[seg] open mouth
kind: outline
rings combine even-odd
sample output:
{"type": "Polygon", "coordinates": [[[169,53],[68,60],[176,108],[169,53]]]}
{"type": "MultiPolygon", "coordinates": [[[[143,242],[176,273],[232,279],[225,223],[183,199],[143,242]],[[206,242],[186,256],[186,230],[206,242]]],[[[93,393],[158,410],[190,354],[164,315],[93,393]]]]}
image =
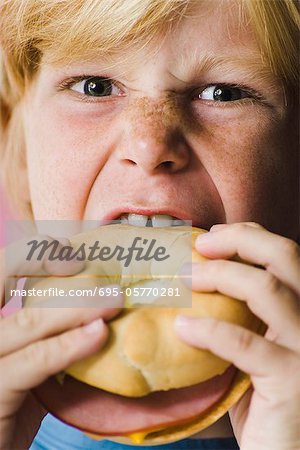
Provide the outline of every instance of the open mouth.
{"type": "Polygon", "coordinates": [[[177,217],[165,214],[151,214],[151,215],[132,213],[124,213],[115,219],[110,222],[116,224],[124,224],[142,227],[162,227],[179,226],[183,226],[190,225],[190,222],[186,220],[183,220],[177,217]]]}

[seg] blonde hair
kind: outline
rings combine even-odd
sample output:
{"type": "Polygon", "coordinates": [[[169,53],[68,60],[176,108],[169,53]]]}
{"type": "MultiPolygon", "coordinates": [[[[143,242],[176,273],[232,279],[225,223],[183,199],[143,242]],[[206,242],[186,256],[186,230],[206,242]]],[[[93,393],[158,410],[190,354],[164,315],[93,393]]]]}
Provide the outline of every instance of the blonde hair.
{"type": "MultiPolygon", "coordinates": [[[[199,5],[199,0],[16,0],[3,0],[0,4],[0,154],[4,184],[12,201],[26,217],[33,217],[30,205],[21,201],[17,164],[25,164],[25,152],[20,107],[20,102],[27,87],[37,72],[42,56],[46,50],[52,63],[71,62],[83,56],[87,58],[96,53],[104,57],[117,55],[121,50],[135,47],[140,48],[146,46],[158,34],[164,36],[185,17],[190,13],[195,5],[199,5]]],[[[262,60],[269,66],[271,71],[282,80],[284,86],[288,89],[297,87],[298,67],[298,39],[299,19],[298,2],[294,0],[240,0],[241,20],[250,20],[261,47],[262,60]]]]}

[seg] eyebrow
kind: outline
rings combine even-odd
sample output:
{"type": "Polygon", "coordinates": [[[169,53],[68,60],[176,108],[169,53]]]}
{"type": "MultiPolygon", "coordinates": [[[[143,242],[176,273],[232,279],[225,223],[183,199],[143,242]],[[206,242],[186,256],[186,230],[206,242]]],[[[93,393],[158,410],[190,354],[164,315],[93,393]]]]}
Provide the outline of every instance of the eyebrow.
{"type": "MultiPolygon", "coordinates": [[[[222,77],[225,76],[239,83],[241,79],[247,82],[269,83],[268,89],[278,90],[278,80],[269,67],[258,52],[242,51],[242,50],[235,55],[217,55],[213,53],[200,53],[196,51],[192,54],[185,55],[184,52],[178,54],[171,71],[167,71],[173,78],[182,83],[183,87],[194,82],[198,82],[199,78],[203,77],[207,74],[214,77],[213,82],[222,82],[222,77]]],[[[133,82],[134,78],[133,73],[137,64],[139,64],[139,60],[123,62],[110,57],[102,59],[101,70],[108,73],[112,70],[118,74],[114,76],[124,77],[133,82]]],[[[99,71],[98,64],[92,64],[90,70],[94,72],[99,71]]]]}
{"type": "Polygon", "coordinates": [[[271,71],[270,67],[264,62],[261,56],[255,52],[255,53],[247,52],[241,52],[237,55],[225,55],[203,54],[195,53],[187,58],[183,54],[179,56],[179,62],[176,66],[172,74],[177,79],[185,83],[189,83],[190,80],[210,72],[217,71],[222,71],[222,74],[243,77],[250,81],[258,80],[263,81],[275,81],[276,77],[271,71]]]}

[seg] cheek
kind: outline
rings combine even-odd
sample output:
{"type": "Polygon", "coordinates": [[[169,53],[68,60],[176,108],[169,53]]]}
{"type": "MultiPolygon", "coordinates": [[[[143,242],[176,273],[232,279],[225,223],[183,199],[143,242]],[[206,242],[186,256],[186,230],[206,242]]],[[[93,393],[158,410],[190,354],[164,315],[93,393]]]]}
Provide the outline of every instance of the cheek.
{"type": "Polygon", "coordinates": [[[282,227],[282,223],[278,228],[277,224],[281,217],[286,216],[288,210],[295,210],[294,200],[296,193],[296,157],[287,152],[287,140],[283,138],[289,135],[287,120],[277,125],[272,118],[266,115],[261,114],[256,117],[215,123],[210,122],[204,131],[205,139],[203,154],[203,163],[208,171],[221,197],[225,210],[227,222],[250,221],[256,221],[279,232],[282,227]]]}
{"type": "Polygon", "coordinates": [[[81,219],[88,194],[94,179],[106,160],[109,152],[109,137],[111,133],[109,122],[98,115],[85,114],[73,112],[69,113],[63,108],[56,107],[50,104],[39,113],[35,111],[26,119],[26,139],[28,166],[32,205],[35,217],[41,219],[51,218],[68,219],[81,219]]]}

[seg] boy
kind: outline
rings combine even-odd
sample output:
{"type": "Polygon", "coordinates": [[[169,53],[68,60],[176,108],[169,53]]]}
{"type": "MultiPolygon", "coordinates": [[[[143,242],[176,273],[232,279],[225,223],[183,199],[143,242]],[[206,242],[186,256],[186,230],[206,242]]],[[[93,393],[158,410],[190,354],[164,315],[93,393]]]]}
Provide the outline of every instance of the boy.
{"type": "MultiPolygon", "coordinates": [[[[23,216],[38,220],[87,220],[116,219],[128,212],[144,215],[168,215],[192,220],[194,225],[209,229],[215,224],[223,224],[197,240],[198,251],[216,260],[193,270],[193,290],[216,290],[244,301],[269,327],[264,338],[234,326],[205,320],[178,318],[175,325],[178,335],[191,345],[208,348],[251,375],[253,387],[231,412],[233,431],[242,449],[295,449],[299,447],[299,351],[299,289],[298,208],[297,65],[297,7],[294,1],[150,1],[116,1],[109,5],[103,1],[45,2],[38,0],[14,0],[3,4],[0,13],[4,68],[2,101],[3,163],[6,168],[6,184],[17,200],[23,216]],[[237,253],[246,262],[262,266],[267,270],[225,260],[237,253]],[[12,181],[8,167],[14,155],[16,178],[12,181]]],[[[2,448],[28,448],[38,428],[44,412],[26,392],[75,360],[94,352],[104,343],[109,330],[100,318],[109,319],[117,312],[108,308],[83,312],[74,311],[50,317],[19,313],[1,321],[1,408],[2,448]],[[94,323],[84,331],[81,324],[94,323]],[[32,325],[41,322],[38,332],[32,325]],[[28,417],[29,406],[34,413],[28,417]]],[[[95,448],[121,448],[112,444],[99,442],[95,448]]],[[[58,437],[52,448],[63,448],[58,437]]],[[[200,448],[200,441],[191,441],[192,448],[200,448]]]]}

